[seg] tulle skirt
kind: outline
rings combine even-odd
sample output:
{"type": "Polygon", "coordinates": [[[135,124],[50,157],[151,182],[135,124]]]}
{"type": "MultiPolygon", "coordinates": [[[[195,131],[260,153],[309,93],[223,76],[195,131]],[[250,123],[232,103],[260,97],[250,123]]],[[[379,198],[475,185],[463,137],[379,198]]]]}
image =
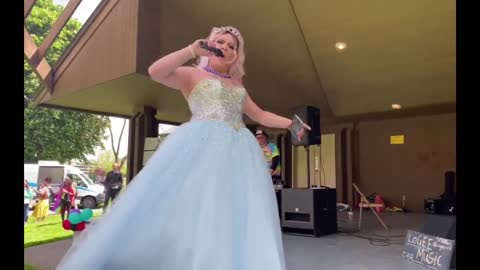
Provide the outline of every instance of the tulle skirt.
{"type": "Polygon", "coordinates": [[[224,122],[209,120],[193,120],[182,125],[165,139],[155,153],[115,202],[109,211],[97,221],[89,225],[72,246],[56,269],[80,270],[109,269],[220,270],[284,270],[285,266],[277,205],[271,178],[264,156],[253,134],[246,128],[236,129],[224,122]]]}

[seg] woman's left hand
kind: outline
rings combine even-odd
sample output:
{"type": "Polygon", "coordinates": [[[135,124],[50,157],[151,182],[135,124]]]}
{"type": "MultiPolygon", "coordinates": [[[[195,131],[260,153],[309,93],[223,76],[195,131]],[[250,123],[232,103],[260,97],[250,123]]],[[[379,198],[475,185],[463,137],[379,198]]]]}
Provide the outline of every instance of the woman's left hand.
{"type": "Polygon", "coordinates": [[[310,132],[311,128],[309,125],[305,124],[304,123],[302,129],[299,130],[296,135],[297,135],[298,140],[301,141],[304,135],[305,131],[305,129],[309,130],[310,132]]]}

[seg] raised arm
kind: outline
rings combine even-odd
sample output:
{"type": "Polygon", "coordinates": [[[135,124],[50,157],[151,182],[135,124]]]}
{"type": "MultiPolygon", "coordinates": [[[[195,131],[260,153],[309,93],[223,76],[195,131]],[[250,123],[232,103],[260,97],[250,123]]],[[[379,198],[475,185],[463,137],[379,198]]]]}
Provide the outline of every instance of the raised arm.
{"type": "Polygon", "coordinates": [[[194,68],[190,67],[183,67],[181,66],[194,57],[189,48],[191,47],[186,47],[184,48],[169,54],[163,57],[156,61],[148,68],[148,72],[151,78],[156,81],[169,87],[179,90],[184,90],[188,88],[190,79],[189,70],[194,68]]]}
{"type": "Polygon", "coordinates": [[[175,89],[184,91],[190,89],[192,85],[192,79],[196,69],[193,67],[186,67],[182,66],[188,61],[197,56],[208,55],[207,51],[200,48],[198,44],[199,39],[192,44],[184,48],[169,54],[161,58],[152,64],[148,69],[149,74],[152,79],[167,86],[175,89]]]}

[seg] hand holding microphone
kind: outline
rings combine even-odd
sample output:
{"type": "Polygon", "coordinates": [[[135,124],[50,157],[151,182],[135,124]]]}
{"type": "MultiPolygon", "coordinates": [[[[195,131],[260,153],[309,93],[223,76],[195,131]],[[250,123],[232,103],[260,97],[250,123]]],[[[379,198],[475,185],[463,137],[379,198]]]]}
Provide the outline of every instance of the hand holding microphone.
{"type": "Polygon", "coordinates": [[[209,56],[212,52],[215,56],[220,57],[225,57],[223,53],[220,49],[213,47],[209,46],[206,40],[197,40],[191,45],[192,51],[196,56],[209,56]]]}
{"type": "Polygon", "coordinates": [[[221,50],[217,48],[208,46],[207,42],[206,42],[202,40],[202,41],[199,42],[200,47],[204,49],[212,52],[218,57],[225,57],[221,50]]]}

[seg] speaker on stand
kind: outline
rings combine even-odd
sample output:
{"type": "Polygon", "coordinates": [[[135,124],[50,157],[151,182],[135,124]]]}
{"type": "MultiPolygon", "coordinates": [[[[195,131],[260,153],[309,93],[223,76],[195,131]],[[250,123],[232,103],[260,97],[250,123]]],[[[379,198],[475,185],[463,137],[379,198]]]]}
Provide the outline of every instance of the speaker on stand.
{"type": "Polygon", "coordinates": [[[293,110],[293,114],[298,116],[305,123],[311,127],[310,131],[306,132],[300,141],[292,139],[292,146],[304,146],[307,154],[307,187],[309,188],[311,187],[310,174],[310,145],[321,145],[320,115],[320,110],[314,107],[306,105],[297,107],[293,110]]]}
{"type": "Polygon", "coordinates": [[[320,109],[310,106],[301,106],[293,109],[293,114],[295,114],[305,123],[311,127],[310,131],[306,132],[301,141],[291,140],[292,147],[299,146],[304,146],[307,153],[307,189],[283,189],[281,195],[281,213],[282,229],[284,233],[318,237],[326,234],[337,233],[336,189],[328,188],[311,188],[310,173],[310,145],[321,145],[320,116],[320,109]]]}

